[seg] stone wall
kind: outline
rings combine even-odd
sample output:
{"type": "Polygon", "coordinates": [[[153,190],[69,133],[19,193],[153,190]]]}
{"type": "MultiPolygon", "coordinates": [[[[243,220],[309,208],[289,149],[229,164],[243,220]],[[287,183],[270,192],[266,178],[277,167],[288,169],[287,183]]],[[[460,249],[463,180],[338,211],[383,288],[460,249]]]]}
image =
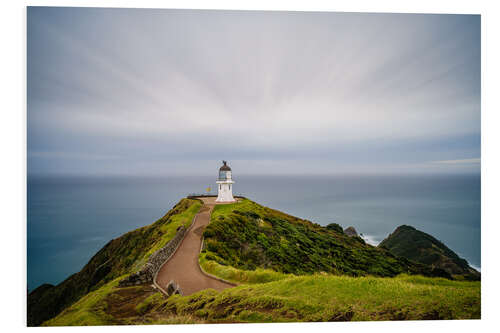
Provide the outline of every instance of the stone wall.
{"type": "Polygon", "coordinates": [[[149,258],[146,264],[137,272],[130,275],[125,279],[120,281],[119,284],[120,287],[137,285],[144,284],[153,283],[154,276],[161,267],[165,261],[169,259],[185,236],[187,229],[182,226],[177,229],[177,233],[165,246],[152,254],[149,258]]]}

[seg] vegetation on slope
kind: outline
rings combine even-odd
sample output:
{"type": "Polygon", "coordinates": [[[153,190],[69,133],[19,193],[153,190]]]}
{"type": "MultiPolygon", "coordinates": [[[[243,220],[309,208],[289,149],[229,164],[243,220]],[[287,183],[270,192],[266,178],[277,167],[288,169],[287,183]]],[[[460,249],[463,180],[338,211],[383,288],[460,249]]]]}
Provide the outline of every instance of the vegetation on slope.
{"type": "Polygon", "coordinates": [[[246,284],[220,292],[210,289],[187,296],[176,295],[165,298],[159,293],[146,296],[137,292],[141,287],[117,288],[110,284],[86,296],[45,325],[65,325],[148,324],[193,323],[325,321],[404,320],[435,319],[469,319],[480,318],[480,282],[456,281],[440,278],[402,275],[392,278],[336,276],[325,274],[315,274],[303,276],[289,276],[284,279],[266,283],[246,284]],[[113,301],[123,299],[123,295],[134,295],[134,290],[137,296],[127,298],[128,309],[124,310],[123,302],[113,301]]]}
{"type": "Polygon", "coordinates": [[[393,254],[407,258],[414,261],[440,268],[457,278],[463,278],[471,280],[480,279],[480,273],[470,267],[466,260],[461,258],[444,244],[432,236],[407,225],[400,226],[391,234],[379,244],[379,247],[387,249],[393,254]]]}
{"type": "Polygon", "coordinates": [[[45,322],[42,326],[79,326],[100,325],[117,323],[112,316],[108,315],[105,311],[107,307],[104,300],[114,289],[123,276],[121,276],[82,297],[75,303],[61,312],[58,316],[45,322]]]}
{"type": "Polygon", "coordinates": [[[366,275],[383,276],[395,276],[402,273],[450,277],[446,272],[413,262],[407,259],[395,256],[385,249],[371,246],[358,237],[349,237],[335,228],[326,228],[306,220],[300,219],[275,210],[267,208],[246,199],[238,203],[215,206],[210,222],[204,232],[205,241],[204,258],[216,262],[220,265],[231,266],[242,270],[269,269],[278,272],[298,275],[324,272],[341,275],[362,276],[366,275]]]}
{"type": "Polygon", "coordinates": [[[206,253],[200,253],[199,263],[201,267],[205,272],[220,278],[224,280],[238,284],[243,283],[247,283],[251,284],[258,283],[263,283],[281,280],[295,276],[296,275],[278,272],[271,269],[266,269],[258,268],[251,271],[239,269],[234,267],[220,264],[215,261],[206,259],[206,253]]]}
{"type": "Polygon", "coordinates": [[[45,285],[39,287],[28,295],[28,326],[35,326],[52,317],[87,293],[97,289],[120,276],[137,271],[146,261],[152,253],[166,244],[175,234],[178,227],[182,225],[189,226],[202,204],[199,200],[183,199],[172,208],[167,214],[153,224],[134,230],[108,242],[97,254],[93,256],[80,272],[74,274],[57,286],[45,285]]]}
{"type": "MultiPolygon", "coordinates": [[[[137,269],[148,255],[165,243],[169,230],[175,230],[185,218],[190,217],[189,223],[200,206],[183,200],[175,213],[154,229],[163,230],[162,237],[156,237],[152,245],[143,247],[142,253],[119,274],[107,274],[113,279],[101,280],[88,293],[52,319],[44,323],[45,326],[72,325],[161,324],[236,322],[269,322],[379,320],[456,319],[480,318],[480,282],[462,281],[408,274],[444,275],[449,276],[446,272],[391,254],[387,249],[370,246],[358,237],[348,237],[336,224],[325,227],[261,206],[248,200],[236,204],[215,206],[211,223],[205,230],[205,249],[200,255],[200,265],[206,272],[241,285],[220,292],[210,289],[187,296],[174,295],[167,298],[150,286],[118,287],[118,283],[123,277],[137,269]]],[[[40,287],[38,293],[46,293],[52,287],[40,287]]],[[[122,246],[138,246],[130,240],[122,246]]],[[[120,271],[119,266],[112,266],[112,271],[120,271]]]]}
{"type": "Polygon", "coordinates": [[[478,283],[452,281],[444,279],[435,279],[413,276],[405,276],[393,278],[359,277],[317,275],[301,276],[262,284],[244,285],[217,293],[211,290],[204,291],[188,297],[174,297],[159,305],[157,311],[175,314],[190,315],[208,322],[271,322],[304,321],[397,320],[480,318],[479,296],[480,290],[478,283]]]}

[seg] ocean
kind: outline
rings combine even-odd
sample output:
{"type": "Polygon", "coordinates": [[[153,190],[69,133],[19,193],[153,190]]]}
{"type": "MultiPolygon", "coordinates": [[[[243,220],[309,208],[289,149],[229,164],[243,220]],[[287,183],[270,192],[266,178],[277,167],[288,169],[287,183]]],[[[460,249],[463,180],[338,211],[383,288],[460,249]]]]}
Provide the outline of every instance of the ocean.
{"type": "MultiPolygon", "coordinates": [[[[353,226],[369,243],[376,245],[398,226],[404,224],[413,226],[436,237],[475,267],[480,269],[481,186],[480,175],[413,175],[273,176],[235,175],[234,192],[266,206],[324,225],[334,222],[346,227],[353,226]]],[[[98,250],[110,240],[136,228],[152,223],[161,217],[183,197],[191,193],[203,193],[209,185],[215,191],[215,176],[189,176],[164,178],[144,177],[52,177],[28,176],[27,249],[27,275],[28,289],[32,290],[44,283],[56,284],[80,270],[98,250]]]]}

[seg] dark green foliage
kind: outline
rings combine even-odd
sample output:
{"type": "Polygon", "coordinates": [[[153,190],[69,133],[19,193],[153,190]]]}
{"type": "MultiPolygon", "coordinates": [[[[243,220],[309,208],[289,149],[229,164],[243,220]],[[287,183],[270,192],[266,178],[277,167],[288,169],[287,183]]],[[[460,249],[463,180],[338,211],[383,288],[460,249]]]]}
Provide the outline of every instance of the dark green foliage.
{"type": "Polygon", "coordinates": [[[207,227],[204,234],[208,258],[216,258],[217,263],[233,266],[240,269],[253,270],[258,267],[272,269],[279,272],[298,274],[309,274],[315,272],[324,272],[357,276],[365,275],[386,276],[394,276],[401,273],[420,274],[430,276],[450,276],[430,269],[430,268],[390,254],[387,250],[367,245],[360,237],[350,237],[338,231],[335,226],[324,227],[259,205],[248,200],[222,208],[216,207],[211,222],[207,227]]]}
{"type": "Polygon", "coordinates": [[[402,225],[379,244],[379,247],[387,249],[393,254],[407,258],[411,260],[432,266],[437,270],[442,270],[452,275],[457,275],[472,280],[480,278],[480,274],[469,266],[466,260],[461,258],[444,244],[430,235],[407,225],[402,225]]]}
{"type": "Polygon", "coordinates": [[[326,229],[333,231],[335,231],[339,233],[344,233],[343,229],[339,224],[335,223],[331,223],[326,226],[326,229]]]}
{"type": "Polygon", "coordinates": [[[155,243],[162,242],[169,229],[164,227],[171,223],[172,218],[186,211],[194,204],[202,205],[198,200],[183,199],[163,217],[151,225],[129,232],[118,238],[112,240],[93,256],[80,272],[74,274],[55,287],[44,285],[36,289],[28,295],[27,318],[28,326],[36,326],[48,319],[53,317],[65,308],[89,292],[97,289],[112,280],[124,274],[131,273],[134,269],[134,264],[145,261],[147,253],[155,243]]]}

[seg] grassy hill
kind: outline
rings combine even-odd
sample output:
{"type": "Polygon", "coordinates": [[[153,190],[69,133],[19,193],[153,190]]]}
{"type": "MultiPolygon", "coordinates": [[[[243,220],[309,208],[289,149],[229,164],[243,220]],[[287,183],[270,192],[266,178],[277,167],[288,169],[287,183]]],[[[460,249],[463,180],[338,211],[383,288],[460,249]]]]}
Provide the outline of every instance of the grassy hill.
{"type": "MultiPolygon", "coordinates": [[[[480,318],[480,282],[452,280],[434,276],[448,275],[445,271],[393,255],[386,249],[365,244],[361,238],[345,236],[342,229],[334,226],[326,227],[259,205],[247,199],[235,204],[215,206],[210,222],[204,232],[205,240],[204,249],[200,255],[200,266],[207,272],[240,285],[220,292],[209,289],[187,296],[175,295],[167,298],[148,285],[119,287],[118,282],[128,274],[138,269],[148,256],[171,238],[180,224],[188,225],[200,206],[198,201],[184,199],[163,218],[153,224],[122,236],[112,249],[109,244],[95,255],[102,263],[112,260],[106,275],[64,305],[55,317],[44,322],[44,326],[138,324],[170,324],[193,323],[379,320],[453,319],[480,318]]],[[[55,293],[51,290],[60,290],[62,284],[56,287],[39,287],[37,299],[46,299],[55,293]]],[[[84,275],[77,275],[81,284],[87,283],[84,275]]]]}
{"type": "Polygon", "coordinates": [[[137,271],[146,261],[151,254],[165,245],[175,234],[178,227],[182,225],[189,226],[194,216],[202,205],[199,200],[183,199],[174,206],[166,215],[152,224],[127,233],[120,237],[112,240],[93,256],[80,272],[74,274],[56,286],[45,284],[32,291],[28,296],[27,306],[28,326],[35,326],[52,317],[87,293],[98,289],[117,277],[137,271]]]}
{"type": "MultiPolygon", "coordinates": [[[[241,322],[291,322],[334,321],[397,320],[463,319],[480,319],[480,282],[454,281],[442,278],[401,275],[393,278],[337,276],[328,274],[314,274],[299,276],[285,276],[281,279],[265,283],[244,283],[237,287],[218,292],[212,289],[204,290],[189,296],[174,295],[168,298],[159,293],[155,293],[147,286],[117,288],[118,279],[87,295],[53,319],[45,323],[43,326],[140,324],[228,323],[241,322]]],[[[240,276],[247,276],[252,272],[240,272],[240,276]]]]}
{"type": "Polygon", "coordinates": [[[466,260],[461,258],[444,244],[432,236],[407,225],[403,225],[398,228],[379,244],[379,247],[387,249],[393,254],[407,258],[411,260],[435,267],[441,268],[456,278],[463,278],[471,280],[475,280],[480,279],[480,273],[470,267],[466,260]]]}
{"type": "Polygon", "coordinates": [[[361,276],[368,275],[392,277],[402,273],[449,277],[448,273],[394,255],[385,249],[368,245],[359,237],[349,237],[339,228],[323,227],[319,225],[257,204],[246,199],[236,204],[215,206],[210,222],[204,233],[205,241],[204,258],[225,265],[245,270],[253,270],[257,268],[270,269],[277,272],[292,273],[298,275],[322,272],[340,275],[361,276]]]}

